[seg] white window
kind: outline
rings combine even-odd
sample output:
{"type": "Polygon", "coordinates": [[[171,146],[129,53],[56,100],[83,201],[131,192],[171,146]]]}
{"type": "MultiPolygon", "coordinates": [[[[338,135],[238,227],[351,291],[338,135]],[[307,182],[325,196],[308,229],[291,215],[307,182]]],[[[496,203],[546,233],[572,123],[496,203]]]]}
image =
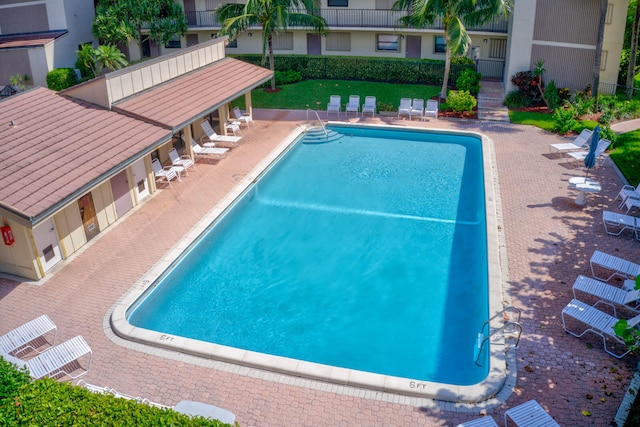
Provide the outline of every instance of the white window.
{"type": "Polygon", "coordinates": [[[350,33],[345,33],[334,32],[326,34],[326,51],[351,51],[350,42],[350,33]]]}
{"type": "Polygon", "coordinates": [[[285,32],[283,33],[275,33],[273,37],[273,50],[293,50],[293,32],[285,32]]]}
{"type": "Polygon", "coordinates": [[[381,51],[387,51],[398,52],[400,47],[400,38],[398,35],[384,34],[377,34],[376,37],[376,50],[381,51]]]}

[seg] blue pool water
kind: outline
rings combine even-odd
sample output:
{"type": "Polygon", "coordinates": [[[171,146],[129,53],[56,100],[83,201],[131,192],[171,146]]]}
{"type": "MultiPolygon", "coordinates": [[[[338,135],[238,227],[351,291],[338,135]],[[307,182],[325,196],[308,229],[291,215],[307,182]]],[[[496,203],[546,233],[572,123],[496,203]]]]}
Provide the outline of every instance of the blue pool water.
{"type": "Polygon", "coordinates": [[[322,144],[296,143],[163,277],[157,287],[129,313],[128,321],[136,327],[258,352],[393,376],[468,386],[482,381],[488,373],[488,363],[474,364],[473,350],[478,329],[488,317],[487,253],[481,142],[478,137],[416,131],[335,127],[334,131],[346,133],[340,140],[322,144]]]}

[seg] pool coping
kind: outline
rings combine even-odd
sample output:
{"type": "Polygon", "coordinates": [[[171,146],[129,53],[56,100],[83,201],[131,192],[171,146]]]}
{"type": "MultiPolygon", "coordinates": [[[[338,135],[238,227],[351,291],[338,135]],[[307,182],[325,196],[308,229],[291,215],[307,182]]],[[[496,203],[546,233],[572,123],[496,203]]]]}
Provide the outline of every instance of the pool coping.
{"type": "MultiPolygon", "coordinates": [[[[342,385],[408,396],[461,403],[477,403],[497,396],[507,381],[508,359],[512,359],[504,350],[505,338],[499,333],[491,340],[490,369],[486,378],[477,384],[466,386],[460,386],[395,377],[336,367],[254,352],[143,329],[132,326],[126,320],[127,312],[140,296],[152,289],[156,280],[210,225],[217,218],[225,213],[256,181],[263,174],[292,146],[300,135],[305,132],[306,127],[301,127],[293,132],[268,155],[188,232],[115,303],[109,319],[110,326],[115,335],[130,341],[209,359],[342,385]]],[[[499,205],[496,200],[497,179],[493,156],[492,140],[481,133],[467,131],[386,125],[347,124],[343,122],[328,122],[338,127],[358,127],[391,128],[399,130],[415,130],[425,133],[452,133],[481,138],[485,189],[485,202],[486,216],[489,295],[489,313],[492,318],[503,309],[503,281],[501,275],[501,260],[498,217],[499,205]]]]}

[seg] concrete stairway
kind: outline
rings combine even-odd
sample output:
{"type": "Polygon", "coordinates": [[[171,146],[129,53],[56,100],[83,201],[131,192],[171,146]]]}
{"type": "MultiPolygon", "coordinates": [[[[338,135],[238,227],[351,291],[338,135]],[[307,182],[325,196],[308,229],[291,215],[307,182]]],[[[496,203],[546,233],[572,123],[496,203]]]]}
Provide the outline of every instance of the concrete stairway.
{"type": "Polygon", "coordinates": [[[477,98],[478,100],[478,120],[485,120],[509,122],[508,108],[502,104],[505,96],[502,82],[482,81],[481,84],[481,88],[477,98]]]}

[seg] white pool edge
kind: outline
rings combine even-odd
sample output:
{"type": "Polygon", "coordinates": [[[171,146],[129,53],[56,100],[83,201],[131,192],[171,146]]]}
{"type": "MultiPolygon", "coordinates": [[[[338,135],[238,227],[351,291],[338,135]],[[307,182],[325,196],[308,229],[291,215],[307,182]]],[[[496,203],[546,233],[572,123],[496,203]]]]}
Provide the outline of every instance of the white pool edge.
{"type": "MultiPolygon", "coordinates": [[[[300,128],[291,134],[268,155],[151,268],[141,277],[132,286],[114,306],[110,318],[110,325],[113,332],[122,339],[214,360],[327,382],[395,394],[460,403],[477,403],[493,398],[502,390],[507,378],[507,356],[504,350],[504,341],[501,334],[491,341],[490,368],[488,375],[482,382],[468,386],[460,386],[402,378],[336,367],[254,352],[152,331],[132,326],[126,320],[127,310],[181,254],[186,248],[208,228],[210,224],[239,198],[270,165],[289,149],[304,129],[300,128]]],[[[497,182],[493,160],[492,140],[481,133],[443,129],[430,129],[385,125],[368,125],[369,127],[418,130],[427,133],[450,133],[478,137],[482,141],[486,218],[489,297],[489,314],[491,318],[503,308],[499,229],[497,211],[500,207],[496,200],[495,186],[497,182]]],[[[340,122],[334,124],[344,127],[352,126],[361,127],[366,125],[358,124],[351,125],[340,122]]]]}

